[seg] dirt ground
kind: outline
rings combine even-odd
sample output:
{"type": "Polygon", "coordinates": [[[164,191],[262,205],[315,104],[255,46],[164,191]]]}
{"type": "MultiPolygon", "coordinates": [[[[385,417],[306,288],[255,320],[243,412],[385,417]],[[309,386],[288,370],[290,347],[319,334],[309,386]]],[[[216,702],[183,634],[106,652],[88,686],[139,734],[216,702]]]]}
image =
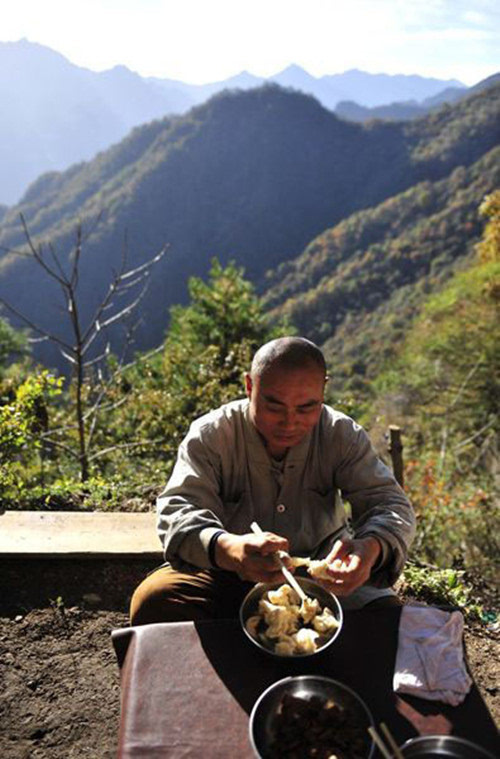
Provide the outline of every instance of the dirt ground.
{"type": "MultiPolygon", "coordinates": [[[[116,756],[120,703],[119,673],[110,636],[111,630],[127,625],[126,611],[129,597],[136,584],[150,567],[139,564],[125,567],[109,564],[83,563],[78,566],[36,563],[32,561],[21,564],[2,562],[0,569],[0,726],[0,756],[4,759],[108,759],[116,756]]],[[[500,699],[498,689],[500,637],[495,630],[476,624],[467,626],[465,637],[469,667],[494,719],[500,725],[500,699]]]]}

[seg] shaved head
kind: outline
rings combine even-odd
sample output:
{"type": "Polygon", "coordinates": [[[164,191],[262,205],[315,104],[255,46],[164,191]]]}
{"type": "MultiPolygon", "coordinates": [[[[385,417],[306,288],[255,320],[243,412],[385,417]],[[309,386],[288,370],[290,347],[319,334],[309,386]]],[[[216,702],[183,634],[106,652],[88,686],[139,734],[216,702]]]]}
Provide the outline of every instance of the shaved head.
{"type": "Polygon", "coordinates": [[[326,379],[326,365],[324,357],[320,349],[312,342],[302,337],[282,337],[271,341],[263,345],[256,353],[252,362],[250,374],[254,382],[256,378],[260,378],[272,370],[278,369],[286,371],[293,371],[306,368],[317,368],[326,379]]]}
{"type": "Polygon", "coordinates": [[[289,449],[299,444],[318,422],[322,412],[326,377],[326,368],[323,354],[315,344],[303,337],[283,337],[271,341],[262,346],[254,356],[250,372],[245,375],[246,391],[250,402],[249,407],[250,418],[261,437],[271,457],[281,460],[289,449]]]}

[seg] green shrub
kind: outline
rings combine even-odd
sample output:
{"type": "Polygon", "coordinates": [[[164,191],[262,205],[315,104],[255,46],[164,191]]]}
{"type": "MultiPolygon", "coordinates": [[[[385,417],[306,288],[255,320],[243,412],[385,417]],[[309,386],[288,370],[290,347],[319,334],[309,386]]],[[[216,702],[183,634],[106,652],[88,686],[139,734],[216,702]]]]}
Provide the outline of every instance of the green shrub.
{"type": "Polygon", "coordinates": [[[411,554],[420,561],[443,567],[458,565],[474,568],[482,573],[486,579],[493,580],[499,569],[498,564],[500,553],[498,515],[495,505],[492,483],[483,477],[483,487],[479,486],[477,478],[473,480],[463,479],[452,484],[443,476],[438,474],[438,466],[435,459],[430,457],[407,463],[405,472],[407,493],[415,509],[417,517],[417,531],[411,554]]]}
{"type": "Polygon", "coordinates": [[[43,448],[43,434],[46,430],[48,422],[48,405],[51,399],[60,394],[62,381],[45,370],[37,374],[31,375],[16,387],[4,385],[2,389],[2,405],[0,405],[0,491],[3,495],[7,489],[26,479],[29,471],[34,466],[39,468],[39,454],[43,448]]]}
{"type": "Polygon", "coordinates": [[[467,584],[464,578],[465,572],[461,570],[449,569],[439,569],[432,567],[419,566],[410,560],[405,567],[400,583],[400,590],[405,594],[432,605],[458,607],[469,619],[482,619],[485,615],[482,607],[474,602],[473,588],[467,584]]]}

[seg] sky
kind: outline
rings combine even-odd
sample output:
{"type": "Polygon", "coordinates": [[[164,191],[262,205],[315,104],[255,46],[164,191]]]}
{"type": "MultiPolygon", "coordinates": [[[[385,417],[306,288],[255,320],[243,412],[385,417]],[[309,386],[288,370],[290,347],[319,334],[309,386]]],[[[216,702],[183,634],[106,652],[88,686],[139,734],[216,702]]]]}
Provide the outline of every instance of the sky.
{"type": "Polygon", "coordinates": [[[121,64],[144,76],[155,76],[199,84],[222,80],[246,70],[255,75],[268,77],[295,63],[316,77],[357,68],[371,73],[416,74],[443,79],[457,79],[470,86],[500,70],[500,2],[496,0],[78,0],[0,0],[0,41],[16,41],[22,38],[45,45],[61,53],[74,64],[99,71],[121,64]]]}

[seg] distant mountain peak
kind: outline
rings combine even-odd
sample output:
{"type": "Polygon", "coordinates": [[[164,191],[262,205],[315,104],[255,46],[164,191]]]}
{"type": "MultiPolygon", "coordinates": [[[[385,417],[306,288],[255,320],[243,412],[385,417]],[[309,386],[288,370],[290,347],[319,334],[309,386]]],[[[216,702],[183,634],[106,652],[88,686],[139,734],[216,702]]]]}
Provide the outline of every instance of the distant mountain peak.
{"type": "MultiPolygon", "coordinates": [[[[23,77],[29,77],[38,82],[38,86],[42,88],[41,82],[50,82],[53,78],[61,75],[68,76],[79,75],[83,69],[69,60],[65,55],[47,46],[36,42],[32,42],[26,38],[22,38],[18,41],[12,42],[0,42],[0,58],[1,62],[0,75],[0,95],[2,95],[3,82],[14,74],[16,80],[23,77]]],[[[21,88],[18,82],[20,92],[21,88]]]]}
{"type": "Polygon", "coordinates": [[[133,73],[128,67],[122,64],[118,64],[110,68],[109,71],[113,71],[123,73],[133,73]]]}
{"type": "Polygon", "coordinates": [[[297,89],[302,89],[306,92],[311,92],[313,86],[318,80],[304,69],[296,64],[291,64],[280,72],[268,78],[268,82],[275,82],[279,84],[297,89]]]}
{"type": "Polygon", "coordinates": [[[306,74],[309,76],[311,75],[302,67],[297,64],[293,63],[284,68],[280,73],[306,74]]]}
{"type": "Polygon", "coordinates": [[[0,49],[9,53],[20,54],[24,57],[39,58],[43,56],[45,60],[53,60],[64,61],[69,64],[69,60],[61,53],[45,45],[30,41],[28,38],[24,37],[17,41],[0,42],[0,49]]]}
{"type": "Polygon", "coordinates": [[[280,77],[304,77],[308,79],[315,78],[304,69],[300,66],[296,64],[290,64],[282,70],[277,73],[269,78],[273,80],[280,77]]]}
{"type": "Polygon", "coordinates": [[[264,81],[259,77],[255,76],[246,70],[244,70],[234,76],[229,78],[227,81],[232,84],[238,84],[242,86],[246,85],[249,86],[254,86],[258,83],[264,81]]]}
{"type": "Polygon", "coordinates": [[[109,69],[101,72],[101,75],[109,77],[109,76],[121,79],[122,80],[134,80],[141,79],[140,75],[136,72],[133,71],[126,66],[121,64],[118,64],[109,69]]]}

